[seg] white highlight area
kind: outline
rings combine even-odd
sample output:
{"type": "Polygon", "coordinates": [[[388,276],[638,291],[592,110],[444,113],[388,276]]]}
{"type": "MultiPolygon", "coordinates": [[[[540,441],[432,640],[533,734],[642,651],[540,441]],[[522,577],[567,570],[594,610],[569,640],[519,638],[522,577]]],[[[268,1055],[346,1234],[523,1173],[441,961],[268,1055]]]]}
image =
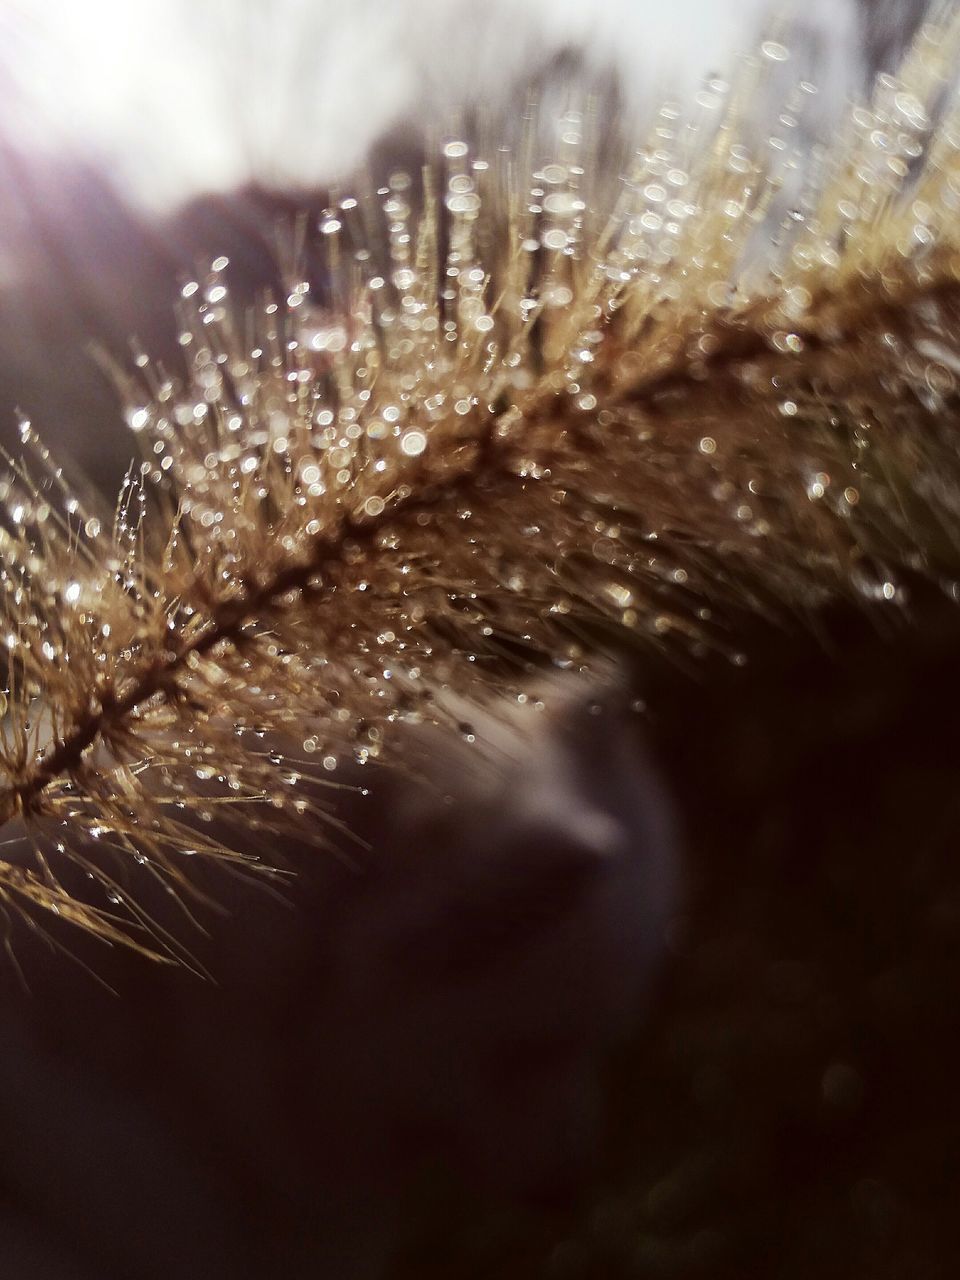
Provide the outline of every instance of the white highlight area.
{"type": "MultiPolygon", "coordinates": [[[[576,49],[589,69],[615,68],[622,78],[629,106],[645,106],[666,91],[683,96],[706,75],[729,72],[733,54],[754,44],[771,5],[765,0],[404,0],[0,0],[0,141],[27,156],[37,152],[78,157],[103,167],[138,205],[166,212],[200,192],[231,190],[252,181],[289,190],[324,183],[358,165],[369,146],[394,123],[439,121],[458,102],[500,100],[561,50],[576,49]]],[[[787,6],[814,36],[820,83],[851,80],[855,0],[800,0],[787,6]]]]}

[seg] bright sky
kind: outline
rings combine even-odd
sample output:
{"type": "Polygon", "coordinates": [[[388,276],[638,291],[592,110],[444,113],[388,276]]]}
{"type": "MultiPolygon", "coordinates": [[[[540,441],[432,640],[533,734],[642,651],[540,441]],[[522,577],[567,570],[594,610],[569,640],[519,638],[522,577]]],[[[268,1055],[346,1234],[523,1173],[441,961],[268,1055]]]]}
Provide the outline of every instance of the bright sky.
{"type": "MultiPolygon", "coordinates": [[[[664,90],[691,92],[704,74],[728,70],[732,53],[754,44],[766,0],[25,0],[0,0],[0,141],[29,156],[37,151],[70,154],[100,163],[140,206],[164,212],[201,191],[230,190],[252,179],[290,188],[322,183],[354,167],[381,132],[400,119],[437,120],[458,100],[500,98],[554,52],[572,46],[582,50],[589,64],[617,66],[635,105],[648,104],[664,90]]],[[[854,0],[796,0],[806,26],[820,35],[819,79],[832,87],[850,77],[854,0]]]]}

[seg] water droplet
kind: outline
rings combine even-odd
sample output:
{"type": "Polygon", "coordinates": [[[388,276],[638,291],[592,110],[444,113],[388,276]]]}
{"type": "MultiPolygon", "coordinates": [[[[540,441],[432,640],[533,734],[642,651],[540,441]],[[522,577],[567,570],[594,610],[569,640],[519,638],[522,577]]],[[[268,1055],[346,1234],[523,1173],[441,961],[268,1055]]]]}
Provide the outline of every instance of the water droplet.
{"type": "Polygon", "coordinates": [[[777,42],[768,40],[761,43],[761,51],[763,55],[771,61],[780,63],[788,61],[790,57],[790,53],[788,48],[782,44],[777,42]]]}
{"type": "Polygon", "coordinates": [[[422,430],[413,429],[404,433],[400,440],[400,448],[402,453],[409,457],[419,456],[424,452],[427,446],[427,436],[422,430]]]}

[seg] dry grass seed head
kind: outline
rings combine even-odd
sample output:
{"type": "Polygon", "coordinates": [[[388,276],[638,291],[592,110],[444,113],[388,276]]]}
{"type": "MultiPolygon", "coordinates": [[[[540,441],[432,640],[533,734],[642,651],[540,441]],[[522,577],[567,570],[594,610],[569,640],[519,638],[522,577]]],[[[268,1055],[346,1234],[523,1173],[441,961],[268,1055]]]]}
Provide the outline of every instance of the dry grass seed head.
{"type": "MultiPolygon", "coordinates": [[[[319,222],[330,294],[320,302],[302,279],[248,321],[232,307],[225,261],[183,289],[184,378],[173,380],[144,361],[126,385],[129,424],[145,447],[112,521],[80,506],[27,423],[22,433],[35,458],[4,479],[0,594],[10,687],[0,755],[0,818],[29,830],[0,868],[4,903],[56,912],[108,938],[150,939],[127,869],[132,863],[190,892],[184,853],[249,858],[251,833],[314,822],[339,761],[383,756],[396,720],[445,720],[443,690],[462,700],[515,696],[529,660],[582,669],[600,626],[691,649],[717,642],[725,605],[802,614],[833,593],[896,603],[904,567],[951,580],[957,569],[956,375],[960,369],[959,292],[960,115],[949,75],[960,23],[924,29],[897,79],[884,75],[782,219],[776,197],[807,163],[788,112],[761,148],[746,145],[750,100],[730,107],[712,85],[693,120],[666,104],[616,182],[596,163],[589,111],[567,113],[549,155],[537,157],[535,129],[517,149],[478,155],[456,138],[421,178],[398,172],[379,193],[381,250],[370,250],[363,201],[340,199],[319,222]],[[77,897],[63,876],[75,860],[94,875],[94,896],[77,897]]],[[[770,41],[744,72],[749,81],[786,51],[770,41]]]]}

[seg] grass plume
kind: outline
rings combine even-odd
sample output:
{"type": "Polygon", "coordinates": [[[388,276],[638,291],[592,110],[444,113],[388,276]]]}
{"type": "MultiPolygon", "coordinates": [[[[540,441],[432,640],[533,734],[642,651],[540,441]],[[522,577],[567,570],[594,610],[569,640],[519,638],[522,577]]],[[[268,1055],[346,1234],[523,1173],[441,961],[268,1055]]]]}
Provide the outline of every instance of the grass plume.
{"type": "Polygon", "coordinates": [[[598,626],[690,650],[737,642],[724,617],[732,606],[803,615],[838,593],[892,608],[904,603],[901,574],[921,571],[953,590],[960,567],[960,476],[955,439],[960,348],[960,115],[951,81],[960,23],[925,27],[897,77],[883,76],[826,154],[806,157],[791,103],[762,145],[750,108],[765,66],[787,56],[774,40],[746,63],[740,96],[707,85],[694,120],[667,103],[616,174],[590,112],[569,111],[547,153],[532,126],[515,147],[477,153],[455,138],[423,175],[395,174],[375,199],[334,203],[318,226],[330,296],[319,304],[304,280],[248,317],[231,307],[227,263],[183,290],[184,376],[174,379],[145,360],[125,384],[129,422],[144,448],[112,520],[81,507],[27,422],[21,432],[33,460],[12,466],[2,485],[0,604],[8,654],[8,711],[0,745],[0,822],[21,835],[0,868],[4,904],[57,912],[111,940],[156,941],[136,905],[136,874],[163,876],[189,894],[189,852],[248,861],[250,830],[283,831],[319,820],[323,785],[345,758],[388,757],[393,723],[446,717],[444,690],[460,702],[516,695],[528,660],[583,667],[598,626]],[[78,898],[63,878],[73,864],[93,874],[94,891],[78,898]]]}

